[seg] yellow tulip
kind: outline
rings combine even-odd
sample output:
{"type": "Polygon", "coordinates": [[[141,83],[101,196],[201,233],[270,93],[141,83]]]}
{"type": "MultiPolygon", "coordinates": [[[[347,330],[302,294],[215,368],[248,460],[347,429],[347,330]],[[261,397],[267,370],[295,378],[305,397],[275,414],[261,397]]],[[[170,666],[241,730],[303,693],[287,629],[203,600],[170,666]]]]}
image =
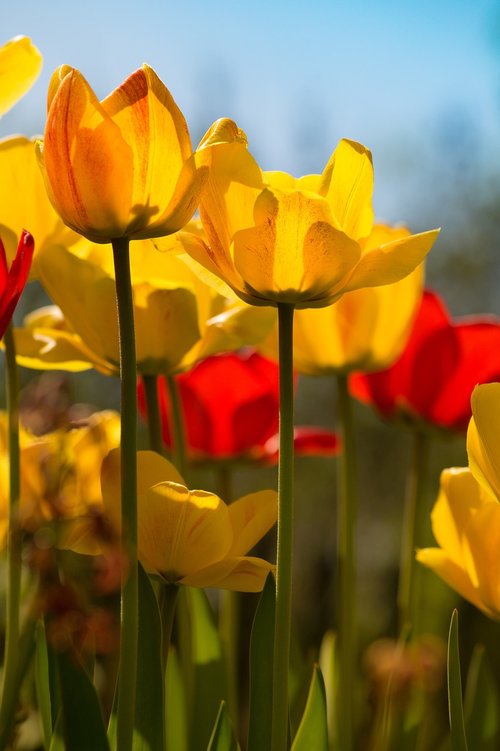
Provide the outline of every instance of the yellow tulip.
{"type": "Polygon", "coordinates": [[[81,73],[75,69],[63,64],[53,75],[49,86],[47,123],[43,142],[38,142],[37,151],[51,202],[66,224],[77,232],[98,243],[106,243],[118,238],[140,239],[162,236],[178,230],[187,223],[195,211],[202,183],[206,176],[206,167],[196,167],[186,122],[170,93],[152,69],[146,64],[127,78],[123,84],[100,102],[81,73]]]}
{"type": "Polygon", "coordinates": [[[461,595],[480,609],[491,618],[500,619],[500,576],[498,564],[498,553],[500,546],[500,442],[498,430],[500,423],[500,383],[477,386],[471,397],[473,416],[470,422],[467,439],[467,446],[470,468],[443,470],[440,492],[432,513],[433,533],[440,547],[424,549],[417,552],[417,560],[429,567],[461,595]]]}
{"type": "Polygon", "coordinates": [[[9,41],[0,48],[0,116],[4,115],[32,86],[38,77],[42,66],[42,55],[27,36],[17,36],[9,41]]]}
{"type": "MultiPolygon", "coordinates": [[[[386,368],[396,360],[406,343],[422,292],[424,271],[422,264],[405,278],[394,284],[356,290],[345,294],[334,305],[318,309],[303,309],[296,312],[294,319],[294,368],[301,373],[318,376],[339,373],[348,373],[355,370],[367,372],[386,368]]],[[[366,243],[374,247],[383,242],[388,242],[409,236],[408,230],[375,225],[366,243]]],[[[258,348],[265,354],[277,358],[278,347],[276,327],[258,348]]]]}
{"type": "MultiPolygon", "coordinates": [[[[242,591],[260,591],[269,572],[275,570],[273,565],[261,559],[247,556],[248,552],[275,523],[277,515],[277,497],[275,491],[262,491],[245,496],[228,506],[216,495],[200,490],[189,490],[174,466],[161,456],[151,451],[138,452],[138,556],[147,571],[157,575],[170,584],[183,584],[199,587],[217,587],[242,591]]],[[[101,478],[104,508],[115,530],[120,529],[120,456],[118,451],[111,451],[103,464],[101,478]]]]}
{"type": "Polygon", "coordinates": [[[73,244],[78,237],[65,226],[48,199],[43,179],[36,158],[33,141],[23,136],[13,136],[0,141],[0,173],[2,177],[0,184],[0,235],[6,250],[7,259],[11,261],[15,256],[18,239],[23,228],[28,228],[35,239],[36,247],[30,277],[37,278],[36,261],[39,251],[52,244],[73,244]]]}
{"type": "MultiPolygon", "coordinates": [[[[110,450],[118,446],[120,438],[120,418],[115,412],[103,411],[92,415],[80,424],[37,437],[21,429],[20,438],[21,460],[21,486],[19,512],[20,523],[27,529],[34,530],[44,522],[72,519],[102,510],[102,500],[99,469],[104,458],[110,450]]],[[[4,540],[7,527],[8,492],[8,475],[6,465],[6,419],[3,415],[0,424],[0,445],[2,461],[0,465],[0,536],[4,540]]]]}
{"type": "Polygon", "coordinates": [[[208,237],[208,243],[199,238],[185,245],[186,251],[212,274],[225,282],[245,301],[257,305],[293,304],[297,307],[321,307],[331,304],[343,294],[356,289],[393,283],[405,277],[421,263],[437,237],[437,231],[374,241],[372,204],[373,170],[370,152],[358,143],[345,140],[340,142],[321,175],[310,175],[297,179],[280,172],[262,172],[247,150],[246,137],[231,121],[224,120],[216,122],[202,140],[197,151],[197,161],[210,167],[210,176],[201,193],[200,215],[208,237]]]}
{"type": "MultiPolygon", "coordinates": [[[[137,367],[142,374],[168,373],[188,367],[198,360],[220,351],[235,349],[262,339],[273,323],[272,311],[258,311],[241,302],[227,301],[208,286],[181,259],[175,234],[162,243],[162,248],[170,252],[158,253],[149,240],[131,242],[131,271],[136,335],[137,367]]],[[[82,240],[69,249],[59,246],[47,247],[40,252],[38,263],[40,278],[47,291],[62,311],[44,309],[29,316],[25,328],[15,331],[19,364],[37,368],[59,368],[76,371],[92,366],[105,373],[118,373],[119,356],[113,259],[103,246],[82,240]]]]}

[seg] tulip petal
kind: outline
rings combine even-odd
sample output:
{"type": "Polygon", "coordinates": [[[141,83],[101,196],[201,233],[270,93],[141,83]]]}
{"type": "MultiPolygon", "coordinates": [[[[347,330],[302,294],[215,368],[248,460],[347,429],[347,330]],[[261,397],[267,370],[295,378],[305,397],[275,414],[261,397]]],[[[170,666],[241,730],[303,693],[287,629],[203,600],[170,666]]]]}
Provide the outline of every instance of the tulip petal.
{"type": "Polygon", "coordinates": [[[373,221],[372,197],[373,189],[373,170],[372,159],[370,151],[357,142],[343,139],[339,143],[324,170],[317,191],[326,198],[330,205],[332,213],[340,228],[348,235],[356,240],[366,237],[371,232],[373,221]]]}
{"type": "Polygon", "coordinates": [[[469,555],[466,560],[468,573],[477,590],[479,598],[487,610],[494,614],[495,618],[500,619],[500,579],[498,575],[498,552],[500,548],[500,502],[485,503],[472,517],[467,527],[467,540],[469,547],[469,555]]]}
{"type": "Polygon", "coordinates": [[[471,399],[473,417],[470,422],[467,437],[467,449],[470,467],[476,478],[486,490],[493,493],[500,500],[500,446],[498,432],[498,425],[500,425],[500,384],[494,383],[478,386],[474,389],[471,399]]]}
{"type": "Polygon", "coordinates": [[[32,86],[40,74],[42,63],[42,55],[27,36],[17,36],[9,41],[0,48],[0,117],[6,113],[32,86]]]}
{"type": "Polygon", "coordinates": [[[228,511],[234,535],[232,546],[227,554],[227,557],[245,556],[266,533],[270,530],[277,520],[277,493],[271,490],[267,490],[246,495],[228,506],[228,511]]]}
{"type": "Polygon", "coordinates": [[[395,283],[405,277],[421,263],[432,247],[439,233],[439,230],[433,230],[393,241],[366,252],[361,258],[343,289],[344,292],[361,288],[395,283]]]}
{"type": "Polygon", "coordinates": [[[183,485],[172,482],[162,482],[149,489],[145,496],[138,496],[138,533],[139,557],[146,569],[159,573],[168,581],[174,583],[186,576],[206,567],[225,557],[232,543],[232,530],[226,505],[214,494],[199,490],[190,491],[183,485]]]}
{"type": "MultiPolygon", "coordinates": [[[[40,370],[64,370],[70,372],[81,372],[98,366],[95,356],[86,348],[78,337],[70,332],[39,328],[19,328],[14,330],[17,363],[25,367],[40,370]]],[[[99,363],[99,369],[105,369],[106,373],[111,374],[110,370],[105,363],[99,363]]]]}
{"type": "Polygon", "coordinates": [[[360,252],[358,245],[346,235],[332,226],[331,215],[326,201],[298,191],[287,192],[264,189],[255,204],[255,227],[237,232],[234,236],[234,263],[245,282],[245,286],[253,294],[267,303],[272,300],[299,304],[303,299],[308,307],[317,299],[324,305],[332,296],[331,291],[338,286],[358,260],[360,252]]]}
{"type": "Polygon", "coordinates": [[[245,557],[227,558],[206,568],[186,576],[178,583],[198,587],[214,587],[244,592],[258,592],[262,590],[269,573],[275,570],[275,566],[260,558],[245,557]]]}

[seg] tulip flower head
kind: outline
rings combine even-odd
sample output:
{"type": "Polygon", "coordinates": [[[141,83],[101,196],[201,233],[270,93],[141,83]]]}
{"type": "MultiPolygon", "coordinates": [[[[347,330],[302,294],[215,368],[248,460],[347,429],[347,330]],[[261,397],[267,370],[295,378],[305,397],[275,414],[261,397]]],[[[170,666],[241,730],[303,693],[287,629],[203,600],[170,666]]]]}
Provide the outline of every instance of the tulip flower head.
{"type": "MultiPolygon", "coordinates": [[[[251,350],[244,350],[237,353],[226,353],[206,358],[190,370],[176,376],[186,429],[186,442],[191,459],[197,461],[242,461],[275,462],[278,456],[277,435],[279,424],[279,373],[277,363],[251,350]]],[[[315,454],[333,455],[338,452],[339,444],[336,435],[328,431],[316,428],[298,427],[295,433],[295,447],[298,455],[315,454]]],[[[170,403],[164,378],[159,378],[158,394],[162,420],[163,438],[167,446],[172,446],[170,403]]],[[[139,392],[139,406],[145,414],[144,392],[141,386],[139,392]]]]}
{"type": "Polygon", "coordinates": [[[292,304],[298,308],[328,306],[348,291],[395,282],[404,277],[420,264],[437,237],[437,231],[383,241],[376,245],[366,243],[373,226],[372,194],[373,170],[370,151],[360,144],[346,140],[340,142],[321,175],[310,175],[296,179],[284,173],[262,171],[246,149],[246,137],[231,121],[222,120],[216,122],[203,138],[197,150],[197,160],[210,166],[210,178],[203,187],[200,205],[200,216],[208,237],[208,244],[199,239],[186,245],[186,250],[210,272],[231,287],[236,294],[251,304],[262,305],[292,304]]]}
{"type": "Polygon", "coordinates": [[[186,122],[170,93],[152,69],[146,65],[136,71],[118,88],[100,102],[81,73],[75,69],[63,64],[53,75],[48,92],[48,112],[44,141],[37,144],[38,154],[50,200],[67,225],[79,233],[96,242],[106,243],[118,238],[140,239],[168,235],[184,226],[195,212],[202,183],[206,176],[206,167],[196,167],[186,122]]]}
{"type": "Polygon", "coordinates": [[[470,422],[467,437],[469,467],[448,469],[442,473],[440,492],[432,513],[432,527],[435,538],[440,547],[422,549],[417,552],[417,560],[430,568],[462,596],[492,618],[500,620],[500,574],[498,564],[498,552],[500,544],[500,383],[477,386],[472,395],[472,406],[473,416],[470,422]]]}
{"type": "Polygon", "coordinates": [[[405,349],[397,361],[387,370],[366,374],[355,374],[350,380],[351,391],[358,399],[375,407],[385,419],[401,419],[412,424],[426,424],[447,430],[462,431],[466,429],[471,414],[470,399],[473,388],[478,383],[486,383],[500,379],[500,320],[492,317],[474,317],[452,320],[439,296],[428,290],[424,295],[405,349]]]}
{"type": "MultiPolygon", "coordinates": [[[[273,491],[262,491],[245,496],[228,506],[216,495],[200,490],[189,490],[173,465],[155,452],[143,451],[138,453],[138,534],[139,558],[148,572],[157,575],[169,584],[184,584],[197,587],[215,587],[253,592],[260,591],[269,572],[275,570],[273,565],[261,559],[248,556],[248,552],[275,523],[277,516],[277,494],[273,491]]],[[[112,451],[104,461],[101,477],[104,506],[115,528],[120,528],[120,457],[118,451],[112,451]]]]}
{"type": "Polygon", "coordinates": [[[0,338],[2,338],[13,314],[28,277],[34,249],[34,240],[30,233],[23,231],[18,245],[17,253],[9,269],[4,246],[0,238],[0,338]]]}
{"type": "Polygon", "coordinates": [[[27,36],[17,36],[9,41],[0,48],[0,116],[4,115],[32,86],[38,77],[42,66],[42,55],[27,36]]]}

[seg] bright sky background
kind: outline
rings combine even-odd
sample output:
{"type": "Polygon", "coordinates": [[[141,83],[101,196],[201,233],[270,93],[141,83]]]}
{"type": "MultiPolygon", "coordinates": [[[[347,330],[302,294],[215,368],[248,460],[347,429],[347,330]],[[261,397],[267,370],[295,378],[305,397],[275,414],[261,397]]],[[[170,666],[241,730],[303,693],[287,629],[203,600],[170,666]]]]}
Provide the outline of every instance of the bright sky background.
{"type": "Polygon", "coordinates": [[[297,174],[321,170],[338,140],[344,136],[361,141],[373,150],[376,176],[375,208],[384,219],[397,221],[413,210],[415,185],[437,155],[456,162],[449,170],[459,169],[463,159],[473,171],[500,165],[500,46],[495,50],[495,32],[499,27],[498,4],[491,0],[423,0],[410,2],[387,0],[274,0],[202,2],[198,0],[157,0],[143,3],[88,0],[77,2],[12,2],[2,19],[3,40],[20,33],[30,35],[45,56],[44,74],[27,97],[0,122],[0,137],[16,132],[36,133],[43,130],[46,90],[52,71],[63,62],[79,68],[102,98],[144,61],[155,67],[186,116],[195,143],[214,118],[231,115],[248,134],[250,148],[264,169],[280,169],[297,174]]]}

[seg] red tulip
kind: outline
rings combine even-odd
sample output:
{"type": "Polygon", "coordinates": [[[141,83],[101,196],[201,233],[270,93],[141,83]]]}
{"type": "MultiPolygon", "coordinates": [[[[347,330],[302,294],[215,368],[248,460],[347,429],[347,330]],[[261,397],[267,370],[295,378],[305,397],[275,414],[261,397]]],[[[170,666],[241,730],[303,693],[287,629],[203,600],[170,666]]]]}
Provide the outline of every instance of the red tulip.
{"type": "Polygon", "coordinates": [[[0,338],[2,338],[6,330],[27,280],[31,264],[34,247],[34,240],[31,234],[23,230],[18,246],[16,255],[9,269],[6,254],[2,241],[0,239],[0,338]]]}
{"type": "Polygon", "coordinates": [[[360,400],[373,406],[384,418],[426,423],[441,428],[457,431],[466,431],[471,415],[470,396],[476,384],[500,380],[500,320],[490,316],[473,316],[452,321],[440,297],[431,291],[425,291],[409,340],[400,358],[389,369],[369,374],[354,374],[350,380],[351,393],[360,400]]]}
{"type": "MultiPolygon", "coordinates": [[[[212,356],[200,362],[191,371],[176,376],[184,415],[188,453],[194,460],[251,459],[267,462],[277,461],[277,451],[275,438],[279,424],[279,372],[277,364],[255,352],[246,351],[241,353],[229,353],[212,356]]],[[[296,446],[300,454],[334,454],[338,452],[338,444],[336,436],[328,431],[311,428],[296,428],[296,446]]],[[[162,419],[163,439],[168,447],[172,444],[170,428],[170,405],[164,380],[160,377],[158,392],[162,419]]],[[[145,412],[143,388],[141,383],[139,393],[139,403],[141,410],[145,412]]]]}

